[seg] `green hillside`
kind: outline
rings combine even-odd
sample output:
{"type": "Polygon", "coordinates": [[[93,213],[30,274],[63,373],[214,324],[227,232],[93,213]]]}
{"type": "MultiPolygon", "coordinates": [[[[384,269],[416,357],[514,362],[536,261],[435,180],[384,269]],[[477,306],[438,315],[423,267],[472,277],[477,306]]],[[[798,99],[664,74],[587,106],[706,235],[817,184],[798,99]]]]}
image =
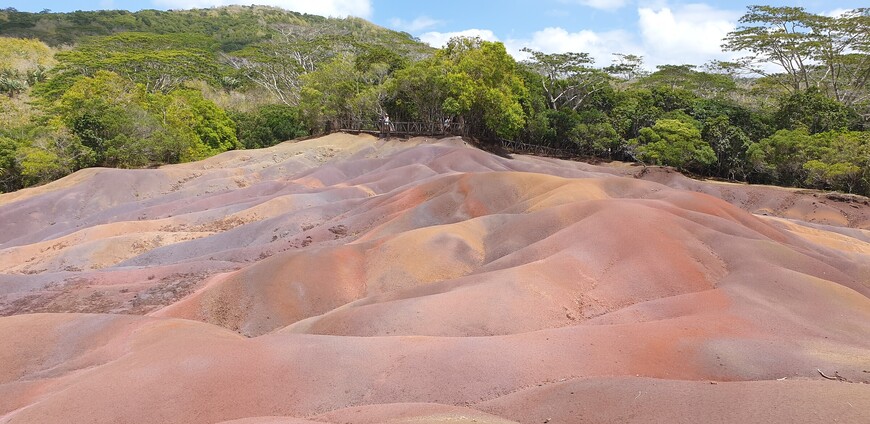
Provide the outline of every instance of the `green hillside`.
{"type": "Polygon", "coordinates": [[[146,10],[135,12],[117,10],[113,11],[79,11],[68,13],[35,13],[19,12],[12,9],[0,10],[0,36],[23,38],[36,38],[51,46],[74,45],[91,36],[104,36],[124,32],[141,32],[157,34],[199,34],[213,39],[221,52],[234,52],[259,43],[277,39],[283,36],[276,28],[282,27],[298,27],[297,35],[302,36],[308,30],[336,40],[343,39],[347,44],[366,43],[392,47],[401,53],[417,57],[431,53],[430,48],[418,42],[407,33],[392,31],[358,18],[337,19],[299,13],[271,7],[259,6],[230,6],[218,8],[168,11],[146,10]]]}

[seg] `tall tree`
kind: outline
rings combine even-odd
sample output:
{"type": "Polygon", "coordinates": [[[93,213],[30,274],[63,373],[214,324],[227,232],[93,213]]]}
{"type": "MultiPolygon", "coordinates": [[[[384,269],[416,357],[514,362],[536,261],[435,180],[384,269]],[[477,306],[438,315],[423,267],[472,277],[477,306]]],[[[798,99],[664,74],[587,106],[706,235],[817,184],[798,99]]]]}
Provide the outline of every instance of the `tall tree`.
{"type": "Polygon", "coordinates": [[[189,80],[203,80],[217,85],[219,74],[213,51],[213,41],[205,37],[191,34],[179,34],[165,35],[142,33],[122,33],[104,37],[93,37],[75,49],[57,54],[61,76],[55,79],[45,91],[59,95],[72,84],[73,80],[79,75],[90,76],[101,70],[115,73],[135,83],[143,84],[148,92],[168,92],[189,80]]]}
{"type": "Polygon", "coordinates": [[[613,53],[614,58],[612,64],[604,69],[607,73],[625,82],[632,82],[640,78],[645,77],[649,73],[644,69],[643,62],[643,56],[631,54],[613,53]]]}
{"type": "Polygon", "coordinates": [[[442,55],[449,64],[446,78],[448,90],[448,95],[444,102],[444,111],[448,114],[462,117],[472,128],[506,138],[516,135],[525,124],[525,111],[522,104],[528,92],[518,71],[516,62],[507,52],[502,43],[485,41],[478,38],[460,38],[451,39],[445,48],[436,55],[442,55]]]}
{"type": "Polygon", "coordinates": [[[812,56],[813,40],[809,33],[811,29],[810,24],[814,16],[799,7],[748,6],[748,11],[739,20],[742,25],[725,37],[725,42],[722,46],[725,50],[738,52],[748,51],[753,54],[738,61],[743,67],[760,75],[769,75],[761,65],[767,63],[777,65],[783,69],[786,78],[781,82],[786,88],[793,92],[808,88],[810,84],[808,69],[812,56]]]}
{"type": "Polygon", "coordinates": [[[870,8],[862,8],[849,11],[837,17],[814,15],[809,22],[813,40],[813,57],[819,64],[816,73],[820,75],[820,85],[828,89],[831,97],[847,105],[855,104],[867,98],[870,93],[866,90],[870,81],[870,8]]]}
{"type": "Polygon", "coordinates": [[[705,167],[714,163],[716,159],[716,154],[707,142],[702,139],[700,131],[694,126],[675,119],[659,119],[654,126],[641,129],[637,138],[630,140],[630,145],[635,147],[639,159],[655,164],[673,166],[679,169],[690,169],[701,170],[705,167]]]}
{"type": "Polygon", "coordinates": [[[739,20],[744,25],[726,36],[723,48],[732,51],[750,51],[753,55],[739,60],[738,65],[757,74],[770,77],[792,93],[812,87],[825,88],[831,97],[847,105],[851,105],[868,98],[867,87],[870,79],[870,8],[855,9],[835,17],[812,14],[799,7],[750,6],[747,13],[739,20]],[[761,65],[766,63],[782,67],[784,74],[771,76],[761,65]]]}
{"type": "Polygon", "coordinates": [[[342,51],[348,51],[345,43],[340,43],[339,38],[346,39],[346,37],[333,35],[326,26],[280,23],[271,25],[271,38],[267,41],[255,44],[231,54],[223,54],[224,59],[250,81],[266,90],[285,105],[294,106],[298,104],[302,85],[301,76],[314,71],[317,65],[327,60],[342,51]]]}
{"type": "Polygon", "coordinates": [[[577,53],[573,52],[563,53],[545,53],[526,48],[521,50],[533,56],[528,63],[530,67],[543,76],[542,83],[550,107],[554,110],[565,107],[575,111],[584,105],[584,101],[592,94],[609,86],[609,76],[603,71],[593,67],[594,59],[586,52],[577,53]]]}

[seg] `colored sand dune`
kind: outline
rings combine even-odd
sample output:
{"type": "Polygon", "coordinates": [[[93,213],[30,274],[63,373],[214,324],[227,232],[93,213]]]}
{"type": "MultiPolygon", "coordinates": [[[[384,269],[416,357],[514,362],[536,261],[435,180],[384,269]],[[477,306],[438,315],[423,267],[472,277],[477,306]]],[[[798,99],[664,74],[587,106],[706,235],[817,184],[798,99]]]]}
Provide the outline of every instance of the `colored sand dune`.
{"type": "Polygon", "coordinates": [[[382,142],[369,136],[335,135],[258,150],[228,152],[200,162],[145,170],[87,169],[45,186],[0,195],[0,422],[370,423],[469,422],[488,423],[665,422],[870,422],[870,206],[866,199],[781,188],[695,181],[665,169],[589,164],[525,156],[501,157],[468,146],[458,138],[382,142]]]}

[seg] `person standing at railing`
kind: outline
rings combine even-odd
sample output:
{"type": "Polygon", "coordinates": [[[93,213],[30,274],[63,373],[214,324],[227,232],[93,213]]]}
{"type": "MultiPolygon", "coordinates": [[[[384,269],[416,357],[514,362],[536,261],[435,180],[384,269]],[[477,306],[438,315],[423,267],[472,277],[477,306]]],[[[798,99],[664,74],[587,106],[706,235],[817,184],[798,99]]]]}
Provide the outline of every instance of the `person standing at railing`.
{"type": "Polygon", "coordinates": [[[393,128],[388,114],[384,113],[379,121],[380,133],[379,138],[389,139],[391,130],[393,132],[393,128]]]}

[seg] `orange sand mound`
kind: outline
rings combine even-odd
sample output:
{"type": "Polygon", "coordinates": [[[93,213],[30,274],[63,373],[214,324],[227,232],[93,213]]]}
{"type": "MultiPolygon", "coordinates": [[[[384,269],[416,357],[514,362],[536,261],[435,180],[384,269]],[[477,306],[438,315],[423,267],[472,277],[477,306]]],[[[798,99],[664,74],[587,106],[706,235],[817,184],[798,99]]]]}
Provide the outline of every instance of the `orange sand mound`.
{"type": "Polygon", "coordinates": [[[523,156],[503,158],[469,147],[459,138],[380,141],[368,136],[335,135],[258,150],[230,152],[200,162],[148,170],[88,169],[48,185],[0,196],[0,340],[0,417],[0,423],[30,422],[341,423],[477,422],[481,423],[664,422],[869,422],[870,410],[870,204],[861,198],[787,189],[694,181],[665,169],[579,163],[523,156]]]}

